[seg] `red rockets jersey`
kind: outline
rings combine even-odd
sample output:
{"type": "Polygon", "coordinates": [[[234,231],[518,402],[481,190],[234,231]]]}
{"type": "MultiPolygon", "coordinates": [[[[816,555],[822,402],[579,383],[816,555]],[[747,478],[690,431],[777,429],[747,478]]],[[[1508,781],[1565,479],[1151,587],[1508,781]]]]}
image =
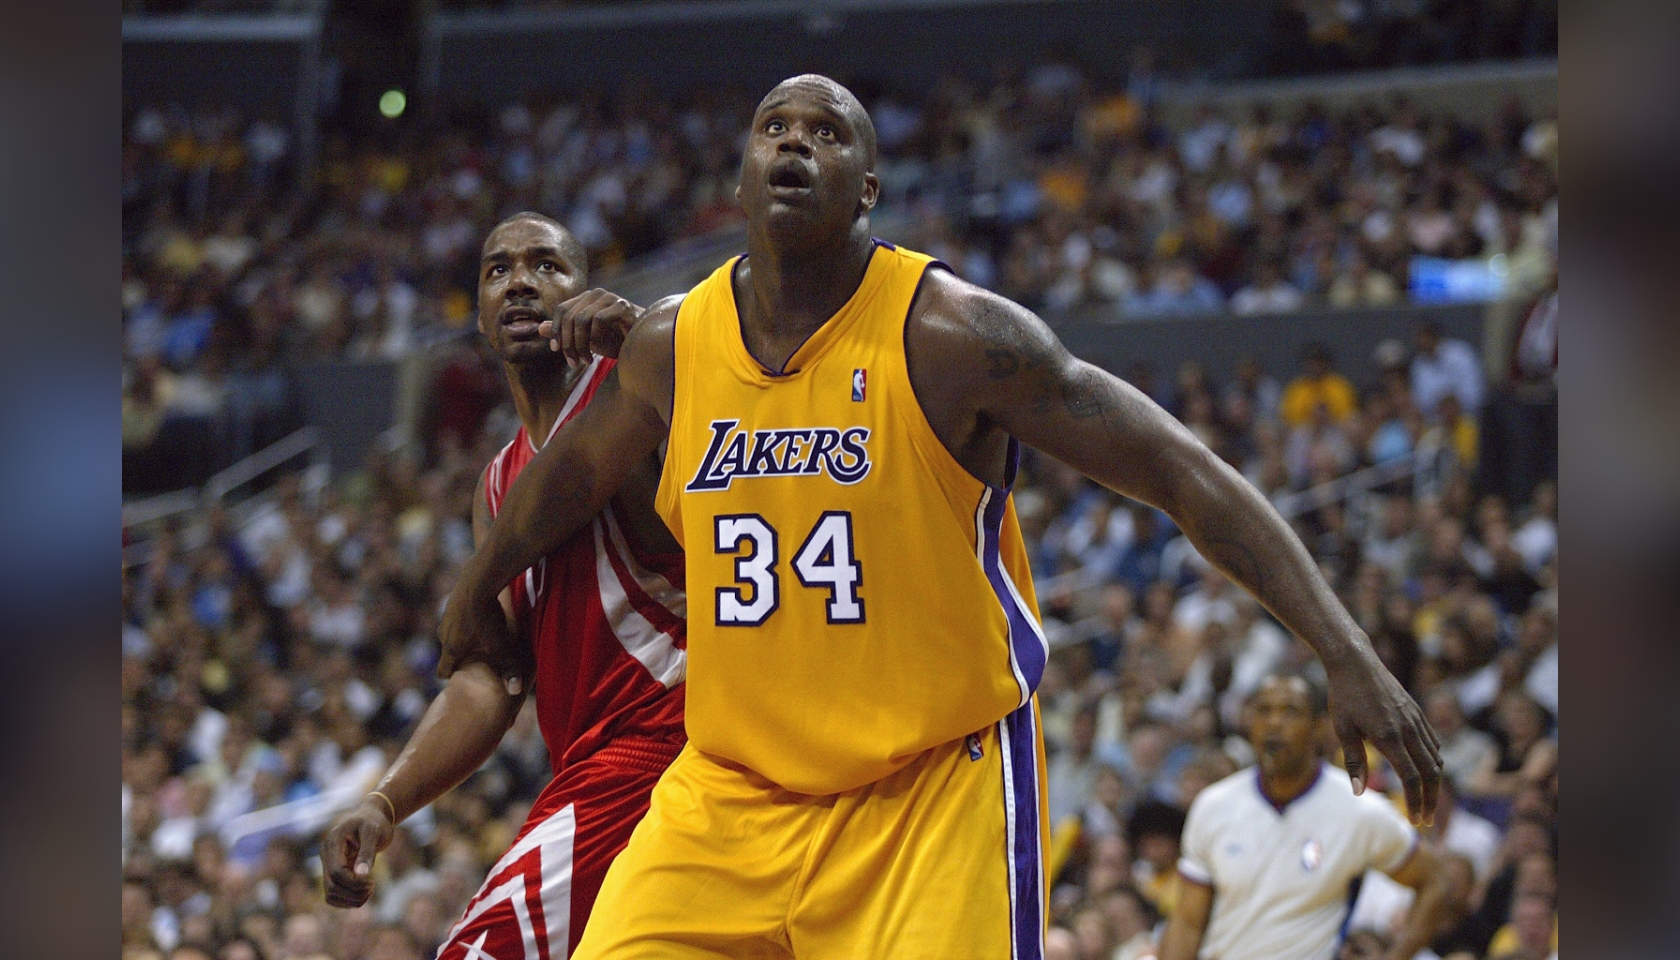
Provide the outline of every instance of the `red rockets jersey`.
{"type": "MultiPolygon", "coordinates": [[[[539,722],[555,774],[621,736],[680,741],[683,737],[684,682],[687,668],[683,555],[647,555],[631,546],[619,520],[616,499],[587,526],[512,583],[513,604],[521,633],[530,639],[535,659],[534,693],[539,722]]],[[[492,517],[497,514],[516,477],[538,451],[524,427],[488,466],[484,486],[492,517]]],[[[571,392],[554,427],[555,432],[588,403],[616,361],[597,357],[571,392]]]]}

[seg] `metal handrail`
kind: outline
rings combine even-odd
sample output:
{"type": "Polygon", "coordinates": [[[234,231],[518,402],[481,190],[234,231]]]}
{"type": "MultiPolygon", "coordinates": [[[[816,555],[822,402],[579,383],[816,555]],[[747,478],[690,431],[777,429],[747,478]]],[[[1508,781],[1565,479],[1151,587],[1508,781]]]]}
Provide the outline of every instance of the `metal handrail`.
{"type": "Polygon", "coordinates": [[[204,494],[208,502],[220,502],[227,494],[299,455],[314,449],[320,442],[320,430],[310,424],[235,463],[211,476],[205,483],[204,494]]]}
{"type": "MultiPolygon", "coordinates": [[[[1275,509],[1287,520],[1330,504],[1344,501],[1382,486],[1415,475],[1423,469],[1433,453],[1425,448],[1402,457],[1398,457],[1355,471],[1305,490],[1284,495],[1273,501],[1275,509]]],[[[1041,579],[1035,579],[1035,590],[1041,597],[1062,591],[1076,591],[1095,586],[1104,580],[1105,572],[1082,567],[1041,579]]]]}
{"type": "Polygon", "coordinates": [[[239,841],[249,836],[277,831],[293,836],[305,836],[322,830],[335,815],[353,806],[372,785],[371,781],[365,784],[357,784],[264,808],[231,818],[218,832],[225,850],[232,850],[239,841]]]}
{"type": "Polygon", "coordinates": [[[124,528],[129,528],[147,525],[167,517],[195,509],[202,504],[201,492],[195,487],[156,495],[124,504],[122,508],[122,524],[124,528]]]}
{"type": "Polygon", "coordinates": [[[323,830],[336,815],[353,806],[373,787],[388,763],[388,756],[378,751],[367,754],[360,753],[348,759],[337,785],[312,796],[277,804],[230,818],[217,830],[225,850],[232,850],[239,841],[249,836],[278,832],[293,836],[308,836],[323,830]]]}
{"type": "Polygon", "coordinates": [[[202,487],[177,490],[123,504],[122,523],[124,528],[144,526],[160,520],[222,502],[232,492],[298,456],[316,449],[322,443],[319,429],[313,425],[304,427],[212,475],[202,487]]]}
{"type": "Polygon", "coordinates": [[[1427,450],[1418,450],[1408,455],[1394,458],[1342,476],[1303,491],[1286,495],[1274,501],[1274,506],[1285,519],[1292,519],[1303,514],[1372,490],[1392,482],[1412,476],[1419,472],[1432,454],[1427,450]]]}

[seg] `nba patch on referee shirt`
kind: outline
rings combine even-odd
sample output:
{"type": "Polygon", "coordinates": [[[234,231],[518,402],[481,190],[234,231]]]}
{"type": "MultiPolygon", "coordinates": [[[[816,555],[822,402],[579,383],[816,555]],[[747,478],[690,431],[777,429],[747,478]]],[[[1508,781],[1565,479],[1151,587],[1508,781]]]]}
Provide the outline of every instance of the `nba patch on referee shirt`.
{"type": "Polygon", "coordinates": [[[1309,839],[1303,846],[1300,857],[1301,864],[1305,872],[1313,872],[1323,861],[1323,845],[1316,839],[1309,839]]]}
{"type": "Polygon", "coordinates": [[[866,368],[856,368],[852,376],[852,402],[862,402],[866,399],[867,373],[866,368]]]}

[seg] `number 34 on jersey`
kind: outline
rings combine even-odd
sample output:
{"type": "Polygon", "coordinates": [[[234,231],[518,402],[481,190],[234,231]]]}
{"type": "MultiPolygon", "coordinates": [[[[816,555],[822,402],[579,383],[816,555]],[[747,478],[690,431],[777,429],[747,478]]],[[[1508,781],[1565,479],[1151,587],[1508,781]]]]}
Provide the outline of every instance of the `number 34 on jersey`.
{"type": "MultiPolygon", "coordinates": [[[[716,624],[720,626],[760,626],[775,614],[780,605],[783,587],[780,570],[779,533],[760,514],[749,514],[718,515],[714,520],[714,552],[735,555],[734,578],[738,586],[716,588],[716,624]]],[[[863,583],[862,567],[855,555],[852,518],[850,511],[836,510],[824,512],[804,537],[790,564],[801,588],[828,590],[827,619],[828,624],[860,624],[865,622],[865,605],[857,590],[863,583]]]]}

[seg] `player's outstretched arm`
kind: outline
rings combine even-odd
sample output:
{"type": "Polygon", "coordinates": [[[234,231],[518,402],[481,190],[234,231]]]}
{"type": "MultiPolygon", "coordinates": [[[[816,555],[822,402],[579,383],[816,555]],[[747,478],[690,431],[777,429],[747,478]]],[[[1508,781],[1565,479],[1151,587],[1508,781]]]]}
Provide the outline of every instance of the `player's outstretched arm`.
{"type": "Polygon", "coordinates": [[[1336,598],[1302,543],[1259,491],[1144,394],[1110,374],[1070,355],[1044,322],[1023,307],[941,273],[927,285],[931,298],[918,327],[934,368],[962,391],[978,425],[993,425],[1072,466],[1111,489],[1164,510],[1180,526],[1200,554],[1252,593],[1288,628],[1316,651],[1327,668],[1335,724],[1357,791],[1369,780],[1360,738],[1370,739],[1390,761],[1404,782],[1409,808],[1420,822],[1433,816],[1441,766],[1436,739],[1417,705],[1378,659],[1368,639],[1336,598]]]}
{"type": "MultiPolygon", "coordinates": [[[[321,846],[327,903],[339,907],[359,907],[372,893],[372,867],[375,856],[390,843],[396,824],[457,785],[485,762],[513,723],[525,696],[507,696],[501,675],[487,662],[473,662],[456,669],[437,698],[429,705],[410,740],[374,788],[385,800],[370,794],[332,826],[321,846]]],[[[482,475],[474,500],[473,527],[476,542],[482,542],[492,523],[482,475]]],[[[528,645],[510,639],[509,657],[522,665],[529,661],[528,645]]],[[[504,589],[499,598],[506,624],[514,624],[511,592],[504,589]]]]}
{"type": "Polygon", "coordinates": [[[618,363],[582,412],[560,430],[520,472],[488,533],[463,568],[441,618],[439,676],[446,677],[474,653],[491,660],[514,694],[522,688],[522,678],[509,657],[495,652],[508,648],[507,625],[496,597],[510,581],[567,540],[602,509],[630,472],[657,449],[667,435],[672,393],[673,337],[678,300],[671,298],[650,308],[625,337],[618,363]]]}
{"type": "Polygon", "coordinates": [[[525,698],[507,696],[501,679],[487,664],[475,662],[456,671],[420,720],[416,731],[374,789],[389,799],[389,805],[371,793],[333,825],[321,845],[326,903],[334,907],[351,908],[365,905],[373,890],[372,869],[376,854],[390,844],[396,825],[467,778],[489,758],[514,720],[525,698]]]}

